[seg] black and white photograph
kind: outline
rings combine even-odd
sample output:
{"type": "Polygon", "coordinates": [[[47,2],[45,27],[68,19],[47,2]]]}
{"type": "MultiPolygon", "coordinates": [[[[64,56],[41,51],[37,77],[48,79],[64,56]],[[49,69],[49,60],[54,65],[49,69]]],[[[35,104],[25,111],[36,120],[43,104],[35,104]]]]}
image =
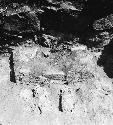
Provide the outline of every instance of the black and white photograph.
{"type": "Polygon", "coordinates": [[[0,0],[0,125],[113,125],[113,0],[0,0]]]}

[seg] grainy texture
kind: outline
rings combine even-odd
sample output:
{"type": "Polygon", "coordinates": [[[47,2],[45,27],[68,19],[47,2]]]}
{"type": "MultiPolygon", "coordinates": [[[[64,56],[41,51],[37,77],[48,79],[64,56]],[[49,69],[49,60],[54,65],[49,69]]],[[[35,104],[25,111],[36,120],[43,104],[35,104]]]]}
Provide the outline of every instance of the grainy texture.
{"type": "Polygon", "coordinates": [[[113,117],[113,102],[112,98],[113,94],[112,90],[113,66],[112,37],[113,39],[113,4],[112,0],[64,0],[66,1],[58,0],[24,0],[26,1],[17,0],[13,1],[9,0],[1,0],[0,5],[0,59],[6,59],[1,61],[0,78],[0,115],[1,113],[0,120],[4,125],[38,125],[87,125],[85,124],[98,125],[106,124],[112,125],[113,117]]]}

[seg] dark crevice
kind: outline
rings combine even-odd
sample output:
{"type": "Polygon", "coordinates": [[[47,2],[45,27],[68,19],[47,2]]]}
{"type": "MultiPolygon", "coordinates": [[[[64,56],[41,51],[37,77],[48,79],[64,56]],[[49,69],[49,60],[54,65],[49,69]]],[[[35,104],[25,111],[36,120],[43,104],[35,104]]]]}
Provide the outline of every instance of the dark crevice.
{"type": "Polygon", "coordinates": [[[63,112],[62,101],[62,90],[60,90],[59,101],[59,107],[58,107],[60,112],[63,112]]]}
{"type": "Polygon", "coordinates": [[[14,58],[13,60],[14,56],[13,58],[13,53],[10,49],[9,53],[10,55],[9,59],[10,69],[10,81],[14,83],[16,83],[15,71],[14,70],[14,58]]]}

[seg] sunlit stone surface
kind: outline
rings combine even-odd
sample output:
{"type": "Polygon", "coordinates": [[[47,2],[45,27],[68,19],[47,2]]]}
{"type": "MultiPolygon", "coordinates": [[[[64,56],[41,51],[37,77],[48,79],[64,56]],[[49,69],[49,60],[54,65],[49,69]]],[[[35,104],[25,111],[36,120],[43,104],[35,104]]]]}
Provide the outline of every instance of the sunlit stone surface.
{"type": "Polygon", "coordinates": [[[24,52],[25,48],[21,49],[20,47],[18,56],[15,51],[15,69],[17,83],[12,83],[9,81],[10,67],[9,69],[8,57],[1,58],[0,62],[1,66],[0,75],[1,79],[0,84],[0,103],[1,109],[0,107],[0,112],[3,116],[0,116],[0,121],[5,125],[66,125],[90,125],[88,124],[94,125],[94,123],[97,125],[102,125],[112,124],[113,118],[113,91],[112,80],[108,78],[101,67],[98,67],[96,63],[97,59],[93,53],[87,50],[87,48],[83,49],[74,49],[71,54],[66,57],[66,53],[61,55],[54,54],[54,56],[50,55],[52,57],[44,57],[42,53],[46,53],[45,49],[37,48],[33,49],[26,48],[27,51],[24,52]],[[57,67],[62,67],[66,64],[65,70],[57,67]],[[18,59],[18,64],[16,61],[18,59]],[[66,63],[70,60],[70,62],[66,63]]]}

